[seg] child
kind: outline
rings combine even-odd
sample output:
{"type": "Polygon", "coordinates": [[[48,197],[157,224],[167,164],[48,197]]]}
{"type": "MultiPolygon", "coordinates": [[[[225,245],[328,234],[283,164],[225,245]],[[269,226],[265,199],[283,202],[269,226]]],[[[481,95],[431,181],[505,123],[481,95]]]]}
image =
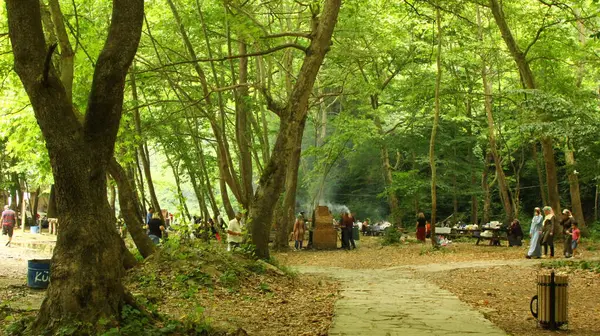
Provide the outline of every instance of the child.
{"type": "Polygon", "coordinates": [[[578,244],[578,243],[580,236],[580,231],[578,228],[578,224],[575,222],[573,222],[572,225],[570,232],[572,237],[572,241],[571,245],[572,249],[572,256],[575,257],[576,255],[576,251],[578,244]]]}

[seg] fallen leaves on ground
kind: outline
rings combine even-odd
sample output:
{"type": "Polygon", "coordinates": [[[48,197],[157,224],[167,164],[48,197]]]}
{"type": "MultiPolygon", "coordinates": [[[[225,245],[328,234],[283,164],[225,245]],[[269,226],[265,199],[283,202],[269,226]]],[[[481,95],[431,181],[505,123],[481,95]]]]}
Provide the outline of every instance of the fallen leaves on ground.
{"type": "MultiPolygon", "coordinates": [[[[483,313],[485,317],[512,335],[521,336],[530,336],[555,335],[556,333],[541,329],[530,313],[530,300],[536,293],[537,274],[541,272],[549,273],[537,266],[531,267],[501,266],[499,267],[460,269],[445,272],[427,273],[421,275],[427,279],[448,290],[483,313]]],[[[577,336],[600,335],[600,302],[595,294],[600,292],[600,275],[595,272],[576,270],[569,273],[568,305],[568,334],[577,336]]]]}
{"type": "Polygon", "coordinates": [[[230,254],[215,248],[201,250],[181,250],[177,255],[166,257],[163,252],[154,256],[143,265],[128,276],[128,283],[133,292],[148,300],[150,305],[154,305],[159,313],[178,320],[203,320],[212,327],[231,332],[242,329],[250,335],[326,335],[333,317],[333,307],[338,295],[338,283],[327,278],[289,273],[281,275],[240,254],[230,254]]]}

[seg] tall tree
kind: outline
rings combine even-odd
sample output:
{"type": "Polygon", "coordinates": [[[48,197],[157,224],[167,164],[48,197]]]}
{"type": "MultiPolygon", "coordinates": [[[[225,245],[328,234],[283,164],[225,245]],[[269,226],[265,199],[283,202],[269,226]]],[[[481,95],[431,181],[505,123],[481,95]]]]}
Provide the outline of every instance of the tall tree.
{"type": "Polygon", "coordinates": [[[84,122],[79,122],[68,95],[51,61],[55,45],[47,49],[41,19],[39,0],[8,0],[6,3],[10,38],[13,48],[15,67],[28,95],[47,147],[54,177],[58,216],[61,226],[53,256],[52,281],[37,318],[31,328],[31,334],[56,333],[60,328],[78,321],[84,325],[88,322],[95,330],[107,327],[98,323],[99,319],[111,321],[117,319],[127,296],[121,281],[124,274],[123,261],[126,249],[115,228],[115,218],[111,213],[107,198],[106,179],[107,167],[112,157],[122,112],[123,94],[126,74],[136,52],[140,38],[144,12],[144,0],[113,0],[112,16],[107,38],[96,64],[84,122]]]}
{"type": "Polygon", "coordinates": [[[435,146],[440,116],[440,94],[442,74],[442,63],[441,59],[442,43],[441,13],[439,7],[436,7],[437,46],[436,61],[436,67],[437,71],[436,75],[434,104],[434,115],[429,147],[429,163],[431,171],[431,241],[433,246],[437,246],[437,239],[435,235],[435,229],[437,210],[437,171],[435,155],[435,146]]]}
{"type": "Polygon", "coordinates": [[[269,105],[280,116],[280,129],[269,161],[262,175],[249,212],[248,221],[251,228],[252,241],[256,247],[257,255],[261,258],[269,258],[268,242],[275,203],[282,191],[287,171],[287,165],[294,149],[301,142],[309,106],[309,98],[319,70],[330,47],[331,39],[341,4],[341,0],[326,0],[320,17],[315,9],[313,16],[313,29],[310,44],[306,49],[306,55],[290,96],[284,106],[271,101],[269,105]]]}

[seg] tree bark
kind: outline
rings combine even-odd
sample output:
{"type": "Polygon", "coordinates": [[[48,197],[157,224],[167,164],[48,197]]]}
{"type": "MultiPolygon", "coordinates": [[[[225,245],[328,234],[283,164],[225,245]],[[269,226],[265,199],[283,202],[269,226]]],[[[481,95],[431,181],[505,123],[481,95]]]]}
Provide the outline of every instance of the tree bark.
{"type": "Polygon", "coordinates": [[[134,242],[142,257],[146,258],[155,252],[155,246],[146,233],[144,227],[145,214],[139,212],[140,207],[138,197],[127,176],[125,171],[117,161],[113,158],[108,166],[108,170],[118,187],[118,197],[121,213],[130,234],[134,242]]]}
{"type": "Polygon", "coordinates": [[[489,166],[491,162],[492,158],[490,153],[485,153],[485,163],[482,175],[482,188],[484,192],[483,214],[482,221],[481,225],[489,223],[491,214],[490,215],[491,204],[491,200],[490,185],[488,181],[489,170],[489,166]]]}
{"type": "MultiPolygon", "coordinates": [[[[489,0],[489,5],[496,22],[501,32],[503,38],[519,70],[525,88],[532,90],[536,89],[535,80],[528,61],[527,62],[526,56],[521,50],[513,36],[511,31],[505,19],[503,11],[498,0],[489,0]]],[[[546,178],[548,186],[548,192],[550,204],[556,213],[560,213],[560,198],[558,188],[558,180],[554,155],[553,140],[549,135],[543,135],[541,143],[542,145],[544,160],[546,168],[546,178]]]]}
{"type": "Polygon", "coordinates": [[[439,121],[440,115],[440,93],[442,73],[441,55],[442,47],[442,40],[441,17],[439,8],[436,8],[436,17],[437,35],[438,41],[437,45],[436,66],[437,71],[436,76],[435,88],[434,115],[431,135],[429,149],[429,163],[431,171],[431,241],[433,246],[437,248],[437,241],[435,233],[435,229],[437,210],[437,194],[436,190],[437,186],[437,178],[435,154],[435,145],[439,121]]]}
{"type": "MultiPolygon", "coordinates": [[[[392,190],[393,180],[393,168],[390,161],[388,148],[384,140],[380,146],[380,150],[382,161],[384,179],[387,191],[388,201],[390,207],[392,222],[396,228],[402,228],[402,212],[400,208],[400,203],[396,192],[392,190]]],[[[384,136],[384,132],[379,117],[375,117],[375,125],[381,136],[384,136]]],[[[377,106],[378,97],[374,96],[371,96],[371,101],[377,103],[372,103],[373,106],[377,106]]]]}
{"type": "Polygon", "coordinates": [[[289,161],[288,170],[286,173],[285,189],[282,214],[278,229],[276,235],[275,248],[281,250],[285,250],[289,248],[289,243],[288,239],[295,219],[296,199],[297,186],[298,182],[298,175],[301,153],[302,136],[300,136],[292,153],[289,161]]]}
{"type": "Polygon", "coordinates": [[[252,241],[256,248],[256,253],[259,258],[269,258],[269,251],[268,247],[271,223],[276,200],[282,191],[290,157],[295,147],[301,139],[308,112],[308,102],[315,80],[325,56],[330,47],[331,39],[341,4],[341,0],[326,0],[320,18],[314,17],[314,29],[311,34],[312,39],[308,48],[299,74],[291,94],[285,107],[279,111],[280,119],[280,128],[271,157],[262,175],[249,212],[248,220],[252,241]]]}
{"type": "Polygon", "coordinates": [[[569,141],[567,138],[567,143],[565,151],[565,159],[567,167],[570,190],[572,212],[574,216],[578,223],[579,227],[585,227],[585,221],[581,202],[580,191],[577,173],[576,172],[576,162],[574,156],[573,150],[569,145],[569,141]]]}
{"type": "Polygon", "coordinates": [[[540,191],[541,198],[544,205],[548,205],[548,201],[544,180],[544,174],[543,169],[540,164],[539,161],[537,146],[537,141],[535,141],[532,145],[532,155],[536,165],[536,168],[538,176],[538,180],[540,191]]]}
{"type": "Polygon", "coordinates": [[[52,281],[36,320],[28,329],[31,334],[56,334],[63,327],[73,325],[73,320],[90,326],[89,331],[101,331],[114,325],[111,321],[118,319],[125,300],[125,290],[121,282],[124,272],[123,266],[129,252],[115,230],[115,218],[110,213],[106,191],[106,168],[112,157],[122,112],[123,94],[126,74],[135,54],[141,34],[144,10],[143,0],[127,0],[113,1],[112,18],[106,42],[96,63],[84,124],[79,121],[63,85],[50,61],[44,37],[38,0],[6,0],[10,38],[13,48],[15,70],[24,85],[46,143],[54,178],[58,217],[61,227],[54,252],[51,269],[52,281]]]}

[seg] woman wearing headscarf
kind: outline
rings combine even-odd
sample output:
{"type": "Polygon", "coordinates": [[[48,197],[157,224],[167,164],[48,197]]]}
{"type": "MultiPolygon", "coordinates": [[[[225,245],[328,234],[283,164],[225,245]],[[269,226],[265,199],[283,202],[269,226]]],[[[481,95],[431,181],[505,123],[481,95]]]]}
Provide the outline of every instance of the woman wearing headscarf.
{"type": "Polygon", "coordinates": [[[573,254],[571,245],[572,243],[572,237],[570,231],[574,222],[576,222],[569,209],[564,209],[562,213],[562,217],[560,221],[560,225],[563,235],[564,239],[563,254],[566,258],[570,258],[573,254]]]}
{"type": "Polygon", "coordinates": [[[530,246],[526,258],[530,259],[531,258],[541,258],[541,241],[543,221],[544,217],[541,215],[541,211],[539,207],[534,208],[534,217],[532,218],[530,230],[529,235],[530,233],[530,246]]]}
{"type": "Polygon", "coordinates": [[[548,254],[548,247],[550,247],[550,257],[554,257],[554,236],[555,228],[557,225],[557,220],[553,210],[550,206],[544,206],[543,211],[545,216],[544,221],[542,232],[542,245],[544,248],[544,255],[547,256],[548,254]]]}

